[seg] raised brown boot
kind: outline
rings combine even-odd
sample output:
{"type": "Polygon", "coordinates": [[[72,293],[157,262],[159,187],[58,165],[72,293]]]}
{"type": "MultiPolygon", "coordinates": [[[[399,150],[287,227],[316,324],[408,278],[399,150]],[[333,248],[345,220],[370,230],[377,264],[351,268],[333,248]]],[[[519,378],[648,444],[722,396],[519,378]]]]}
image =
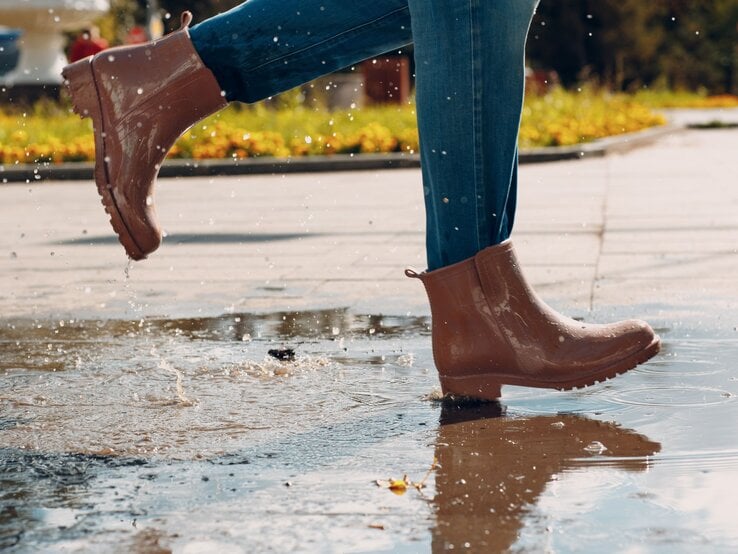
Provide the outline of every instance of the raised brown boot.
{"type": "Polygon", "coordinates": [[[654,356],[660,350],[660,341],[648,324],[639,320],[630,320],[607,325],[587,324],[562,316],[542,302],[526,282],[521,272],[510,241],[487,248],[470,259],[430,272],[419,274],[407,269],[406,274],[423,282],[431,304],[433,353],[444,394],[483,399],[500,398],[502,384],[565,390],[591,385],[623,373],[654,356]]]}
{"type": "Polygon", "coordinates": [[[199,120],[223,108],[227,103],[212,72],[206,68],[191,43],[187,29],[192,19],[190,12],[183,12],[181,29],[161,39],[144,44],[110,49],[67,66],[63,69],[63,76],[76,112],[83,117],[92,117],[96,147],[95,179],[99,193],[112,225],[127,253],[134,260],[143,259],[161,244],[161,231],[157,222],[152,197],[154,184],[160,167],[172,145],[183,132],[199,120]]]}

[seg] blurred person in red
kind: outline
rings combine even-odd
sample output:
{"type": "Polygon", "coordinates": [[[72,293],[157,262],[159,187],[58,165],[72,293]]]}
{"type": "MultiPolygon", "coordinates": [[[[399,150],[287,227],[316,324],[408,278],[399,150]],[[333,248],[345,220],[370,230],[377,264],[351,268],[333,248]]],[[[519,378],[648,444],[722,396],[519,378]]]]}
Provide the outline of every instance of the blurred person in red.
{"type": "Polygon", "coordinates": [[[127,45],[143,44],[148,41],[146,30],[141,26],[133,26],[126,35],[124,42],[127,45]]]}
{"type": "Polygon", "coordinates": [[[109,44],[108,41],[100,37],[98,27],[90,27],[82,32],[75,40],[71,46],[69,54],[69,61],[71,63],[96,54],[108,48],[109,44]]]}

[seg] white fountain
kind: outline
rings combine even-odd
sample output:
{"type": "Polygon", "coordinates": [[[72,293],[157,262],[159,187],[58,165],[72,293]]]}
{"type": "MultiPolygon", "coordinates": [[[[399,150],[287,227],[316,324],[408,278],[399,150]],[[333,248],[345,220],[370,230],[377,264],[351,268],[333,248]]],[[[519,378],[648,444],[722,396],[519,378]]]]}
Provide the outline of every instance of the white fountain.
{"type": "Polygon", "coordinates": [[[23,33],[19,39],[20,58],[16,68],[0,78],[0,84],[6,87],[27,86],[58,86],[62,83],[61,70],[67,62],[64,52],[65,40],[62,31],[72,31],[82,29],[109,10],[109,0],[0,0],[0,24],[7,27],[21,29],[23,33]]]}

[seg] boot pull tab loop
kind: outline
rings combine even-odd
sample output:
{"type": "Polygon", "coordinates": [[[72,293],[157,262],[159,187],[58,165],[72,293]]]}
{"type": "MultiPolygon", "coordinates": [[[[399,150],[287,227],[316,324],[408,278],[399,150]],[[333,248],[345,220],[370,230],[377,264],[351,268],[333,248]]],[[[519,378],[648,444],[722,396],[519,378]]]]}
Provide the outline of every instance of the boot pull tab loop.
{"type": "Polygon", "coordinates": [[[187,11],[182,12],[181,17],[181,25],[180,30],[183,30],[188,28],[192,21],[193,17],[191,12],[186,10],[187,11]]]}
{"type": "Polygon", "coordinates": [[[406,277],[410,278],[421,279],[420,274],[411,268],[406,268],[404,272],[406,276],[406,277]]]}

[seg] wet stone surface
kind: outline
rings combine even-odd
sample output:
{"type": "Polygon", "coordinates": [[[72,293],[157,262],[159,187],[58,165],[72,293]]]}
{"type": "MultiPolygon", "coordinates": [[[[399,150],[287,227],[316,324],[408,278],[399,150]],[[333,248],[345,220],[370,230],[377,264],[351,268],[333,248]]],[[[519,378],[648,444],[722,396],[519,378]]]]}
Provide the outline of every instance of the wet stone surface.
{"type": "Polygon", "coordinates": [[[10,552],[52,551],[109,552],[398,551],[647,551],[651,552],[728,551],[738,540],[732,514],[738,492],[738,448],[736,444],[738,341],[660,330],[666,346],[658,358],[616,380],[584,390],[565,393],[504,387],[502,403],[456,405],[438,402],[427,318],[364,315],[342,310],[262,315],[236,314],[201,319],[114,321],[74,320],[3,320],[0,324],[0,547],[10,552]],[[420,482],[437,460],[424,488],[399,495],[375,483],[390,478],[420,482]],[[294,359],[279,360],[268,352],[293,349],[294,359]]]}

